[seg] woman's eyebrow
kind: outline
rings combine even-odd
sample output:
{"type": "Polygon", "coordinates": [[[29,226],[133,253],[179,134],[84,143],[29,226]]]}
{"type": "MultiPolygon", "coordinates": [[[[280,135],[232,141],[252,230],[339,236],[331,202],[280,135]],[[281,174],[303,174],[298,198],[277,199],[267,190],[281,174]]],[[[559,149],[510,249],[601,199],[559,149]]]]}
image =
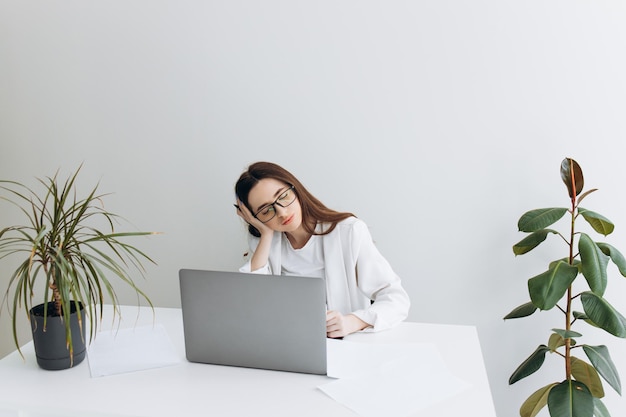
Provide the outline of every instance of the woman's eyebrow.
{"type": "MultiPolygon", "coordinates": [[[[278,189],[273,196],[274,198],[278,198],[288,187],[285,187],[278,189]]],[[[256,210],[257,213],[262,209],[274,203],[274,201],[266,203],[265,203],[259,206],[256,210]]]]}

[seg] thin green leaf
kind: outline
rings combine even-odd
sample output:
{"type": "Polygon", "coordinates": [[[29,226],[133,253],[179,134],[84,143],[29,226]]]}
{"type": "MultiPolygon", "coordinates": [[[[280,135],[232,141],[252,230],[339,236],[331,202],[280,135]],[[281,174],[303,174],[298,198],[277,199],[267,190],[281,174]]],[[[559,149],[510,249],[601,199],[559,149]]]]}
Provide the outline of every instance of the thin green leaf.
{"type": "Polygon", "coordinates": [[[599,398],[603,398],[605,394],[600,378],[597,371],[593,366],[578,358],[571,356],[571,369],[572,375],[576,380],[585,384],[590,391],[593,397],[599,398]]]}
{"type": "Polygon", "coordinates": [[[581,233],[578,245],[581,260],[582,272],[585,277],[590,288],[597,295],[602,296],[606,290],[607,282],[607,268],[609,259],[587,234],[581,233]]]}
{"type": "Polygon", "coordinates": [[[622,254],[617,249],[610,245],[606,243],[600,242],[596,242],[597,245],[602,251],[605,255],[609,256],[613,263],[618,267],[619,271],[622,276],[626,277],[626,260],[622,254]]]}
{"type": "Polygon", "coordinates": [[[581,293],[581,300],[585,313],[589,318],[593,322],[599,327],[611,334],[618,337],[625,338],[626,336],[626,320],[608,301],[592,292],[589,291],[581,293]]]}
{"type": "Polygon", "coordinates": [[[578,268],[570,265],[565,262],[561,261],[555,264],[547,271],[528,280],[528,287],[531,300],[536,307],[542,310],[548,310],[554,307],[563,296],[578,274],[578,268]]]}
{"type": "Polygon", "coordinates": [[[593,397],[587,387],[582,382],[571,380],[566,380],[551,389],[548,398],[548,406],[551,417],[593,417],[594,407],[593,397]]]}
{"type": "Polygon", "coordinates": [[[579,205],[583,200],[585,198],[590,194],[598,190],[594,188],[594,189],[589,190],[579,195],[578,200],[579,205]]]}
{"type": "Polygon", "coordinates": [[[579,207],[578,210],[579,214],[590,224],[595,231],[605,236],[611,234],[614,230],[614,224],[610,220],[603,216],[598,213],[579,207]]]}
{"type": "Polygon", "coordinates": [[[561,178],[567,187],[570,198],[574,198],[576,196],[580,194],[584,186],[584,179],[581,167],[579,165],[576,161],[570,158],[566,158],[562,161],[560,170],[561,178]]]}
{"type": "Polygon", "coordinates": [[[615,366],[611,358],[607,347],[603,345],[596,346],[582,345],[584,351],[593,365],[602,377],[617,393],[621,395],[621,383],[617,368],[615,366]]]}
{"type": "Polygon", "coordinates": [[[535,232],[545,228],[551,225],[563,217],[568,210],[565,208],[544,208],[542,209],[536,209],[529,211],[522,215],[518,222],[518,230],[524,232],[535,232]]]}
{"type": "MultiPolygon", "coordinates": [[[[76,182],[80,167],[62,183],[58,179],[58,170],[54,176],[36,180],[43,190],[40,195],[32,189],[19,183],[0,180],[0,190],[7,193],[8,197],[0,196],[0,201],[7,201],[18,208],[25,217],[25,224],[7,227],[0,231],[0,259],[15,255],[21,255],[25,258],[10,279],[0,307],[7,303],[12,314],[14,340],[19,349],[15,324],[17,309],[23,307],[29,311],[40,280],[44,288],[44,300],[52,300],[52,291],[49,286],[54,285],[55,296],[60,297],[61,311],[68,312],[73,300],[82,303],[88,311],[78,319],[89,319],[92,335],[97,326],[98,311],[102,314],[102,304],[106,295],[116,312],[119,301],[107,275],[116,276],[133,288],[138,299],[143,298],[152,305],[146,294],[137,287],[129,270],[135,268],[143,276],[144,271],[143,262],[155,262],[141,251],[123,241],[129,237],[153,234],[148,232],[119,232],[114,229],[114,222],[121,217],[105,210],[101,203],[102,194],[97,194],[97,186],[91,189],[86,198],[79,198],[76,189],[76,182]],[[92,221],[109,226],[110,230],[99,231],[88,224],[92,221]]],[[[72,351],[72,342],[67,319],[66,339],[72,351]]]]}
{"type": "Polygon", "coordinates": [[[521,363],[515,371],[514,371],[509,380],[509,386],[520,380],[532,374],[541,368],[545,359],[545,354],[551,350],[545,345],[540,345],[525,361],[521,363]]]}
{"type": "Polygon", "coordinates": [[[511,319],[520,318],[532,315],[538,308],[531,302],[526,303],[521,305],[517,307],[504,317],[504,319],[511,319]]]}
{"type": "Polygon", "coordinates": [[[547,401],[549,393],[552,388],[557,385],[557,383],[553,383],[541,388],[533,393],[529,397],[522,405],[520,409],[520,417],[536,417],[539,412],[547,405],[547,401]]]}
{"type": "Polygon", "coordinates": [[[543,229],[532,233],[513,246],[513,251],[515,255],[521,255],[526,253],[530,251],[536,247],[544,241],[549,233],[558,234],[558,232],[554,230],[550,229],[543,229]]]}

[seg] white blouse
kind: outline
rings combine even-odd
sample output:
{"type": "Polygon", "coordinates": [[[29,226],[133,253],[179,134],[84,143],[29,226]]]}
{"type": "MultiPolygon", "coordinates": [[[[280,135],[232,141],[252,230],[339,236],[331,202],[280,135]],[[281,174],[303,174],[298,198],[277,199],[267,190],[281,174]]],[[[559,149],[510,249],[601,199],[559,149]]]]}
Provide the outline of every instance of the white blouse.
{"type": "Polygon", "coordinates": [[[325,277],[324,260],[321,237],[316,235],[311,236],[304,247],[295,250],[284,234],[281,234],[281,275],[291,275],[307,277],[325,277]]]}
{"type": "MultiPolygon", "coordinates": [[[[342,314],[353,314],[372,326],[364,331],[377,331],[395,326],[407,317],[410,306],[410,301],[408,295],[402,286],[401,281],[385,258],[380,253],[374,244],[366,224],[358,218],[352,217],[339,222],[332,232],[314,237],[312,248],[321,248],[326,286],[328,310],[337,310],[342,314]]],[[[255,271],[251,271],[250,259],[241,267],[239,271],[266,274],[282,274],[287,261],[287,269],[293,272],[299,268],[299,261],[295,261],[289,253],[283,252],[284,242],[290,245],[282,233],[275,231],[267,265],[255,271]]],[[[252,253],[257,248],[259,239],[250,235],[250,246],[252,253]]],[[[318,225],[318,232],[322,232],[327,225],[318,225]]],[[[314,254],[321,249],[313,249],[314,254]]]]}

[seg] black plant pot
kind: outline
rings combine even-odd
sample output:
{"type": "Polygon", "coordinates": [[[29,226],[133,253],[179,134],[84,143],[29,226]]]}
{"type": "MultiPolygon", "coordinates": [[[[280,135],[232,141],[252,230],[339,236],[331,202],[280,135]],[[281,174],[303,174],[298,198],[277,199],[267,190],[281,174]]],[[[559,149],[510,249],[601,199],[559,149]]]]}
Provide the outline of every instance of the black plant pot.
{"type": "Polygon", "coordinates": [[[70,326],[71,330],[73,350],[73,359],[71,356],[66,341],[64,317],[57,316],[54,304],[50,301],[47,305],[47,320],[46,325],[44,329],[44,304],[34,306],[30,311],[30,317],[33,340],[38,365],[42,368],[48,370],[60,370],[70,368],[77,365],[83,361],[86,355],[85,334],[86,336],[84,309],[81,303],[71,302],[70,326]],[[76,306],[80,309],[83,320],[82,327],[79,323],[76,306]]]}

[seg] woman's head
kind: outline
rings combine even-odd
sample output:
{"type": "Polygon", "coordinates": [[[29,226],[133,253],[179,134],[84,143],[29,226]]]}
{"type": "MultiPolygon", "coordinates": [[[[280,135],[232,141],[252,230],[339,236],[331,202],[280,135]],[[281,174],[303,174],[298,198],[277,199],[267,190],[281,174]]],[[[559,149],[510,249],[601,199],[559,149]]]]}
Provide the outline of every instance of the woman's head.
{"type": "MultiPolygon", "coordinates": [[[[309,192],[295,176],[279,165],[269,162],[257,162],[250,165],[247,170],[242,173],[235,186],[235,192],[237,197],[253,214],[257,214],[259,207],[259,203],[272,203],[268,199],[271,192],[275,187],[275,196],[272,201],[286,191],[290,190],[295,193],[296,203],[300,208],[301,222],[303,228],[310,233],[315,233],[315,227],[318,222],[326,222],[331,223],[331,227],[325,232],[330,232],[335,226],[337,222],[353,215],[349,213],[340,213],[328,208],[309,192]],[[253,193],[253,199],[258,199],[257,194],[263,195],[269,194],[258,201],[253,201],[253,206],[250,201],[251,191],[257,187],[262,180],[262,185],[258,189],[259,193],[253,193]],[[269,186],[272,190],[264,191],[269,186]]],[[[249,226],[249,232],[258,237],[260,233],[253,226],[249,226]]]]}

